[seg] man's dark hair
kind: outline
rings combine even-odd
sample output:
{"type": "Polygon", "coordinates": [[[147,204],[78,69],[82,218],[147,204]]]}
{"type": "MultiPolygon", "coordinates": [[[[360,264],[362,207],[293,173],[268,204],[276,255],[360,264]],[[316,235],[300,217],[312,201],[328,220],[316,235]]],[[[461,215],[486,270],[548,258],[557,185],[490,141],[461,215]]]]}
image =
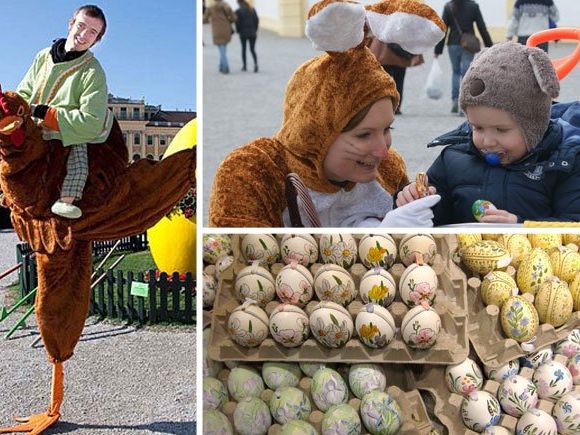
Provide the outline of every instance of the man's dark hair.
{"type": "Polygon", "coordinates": [[[71,20],[71,23],[73,23],[79,13],[82,11],[87,15],[93,18],[101,19],[103,25],[101,30],[99,34],[96,39],[96,41],[100,41],[102,37],[105,33],[107,25],[106,19],[103,11],[98,6],[92,5],[85,5],[80,7],[75,11],[71,20]]]}

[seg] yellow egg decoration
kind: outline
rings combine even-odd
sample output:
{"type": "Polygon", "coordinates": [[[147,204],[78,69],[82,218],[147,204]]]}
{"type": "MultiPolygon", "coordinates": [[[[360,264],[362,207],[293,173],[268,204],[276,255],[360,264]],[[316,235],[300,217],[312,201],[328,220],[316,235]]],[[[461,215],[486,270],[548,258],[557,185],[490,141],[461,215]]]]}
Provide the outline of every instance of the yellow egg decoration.
{"type": "Polygon", "coordinates": [[[534,304],[538,312],[540,322],[552,324],[554,327],[558,327],[566,323],[572,314],[573,306],[573,301],[572,296],[567,283],[554,276],[544,282],[540,287],[535,297],[534,304]]]}
{"type": "Polygon", "coordinates": [[[526,235],[520,234],[504,234],[500,236],[498,242],[501,244],[508,250],[512,259],[511,265],[517,268],[525,256],[528,255],[532,248],[531,244],[526,235]]]}
{"type": "Polygon", "coordinates": [[[580,245],[580,233],[578,234],[563,234],[562,237],[563,244],[566,245],[571,244],[580,245]]]}
{"type": "Polygon", "coordinates": [[[539,324],[539,320],[537,311],[533,304],[525,298],[521,296],[513,296],[505,301],[501,309],[501,322],[502,328],[507,337],[511,338],[519,342],[524,342],[530,340],[537,332],[539,324]]]}
{"type": "MultiPolygon", "coordinates": [[[[196,228],[195,205],[195,192],[193,188],[176,206],[168,215],[164,217],[147,232],[151,254],[159,270],[170,274],[176,272],[183,274],[189,272],[196,273],[196,228]]],[[[181,150],[193,148],[196,144],[197,119],[194,119],[181,128],[169,145],[163,157],[163,159],[181,150]]]]}
{"type": "Polygon", "coordinates": [[[457,235],[458,247],[458,253],[461,254],[465,249],[473,244],[482,240],[482,234],[470,233],[468,234],[459,234],[457,235]]]}
{"type": "Polygon", "coordinates": [[[508,273],[501,271],[494,271],[487,274],[482,281],[481,292],[482,299],[486,305],[494,305],[501,307],[507,299],[514,295],[514,288],[517,295],[517,286],[515,281],[508,273]]]}
{"type": "Polygon", "coordinates": [[[517,272],[516,280],[518,287],[522,293],[530,293],[535,295],[541,284],[553,275],[552,266],[548,255],[542,248],[533,248],[532,250],[521,262],[517,272]]]}
{"type": "Polygon", "coordinates": [[[473,272],[481,274],[486,274],[494,270],[504,269],[510,264],[511,258],[507,250],[501,245],[498,242],[486,240],[482,240],[473,244],[465,249],[461,256],[463,263],[473,272]]]}
{"type": "Polygon", "coordinates": [[[501,235],[502,234],[482,234],[482,240],[498,241],[501,235]]]}
{"type": "Polygon", "coordinates": [[[570,285],[569,289],[571,293],[573,300],[573,310],[576,311],[580,311],[580,272],[578,272],[570,285]]]}
{"type": "Polygon", "coordinates": [[[562,245],[562,238],[561,234],[553,233],[551,234],[529,234],[528,238],[530,241],[533,248],[541,248],[549,252],[551,249],[562,245]]]}
{"type": "Polygon", "coordinates": [[[577,272],[580,271],[580,254],[565,247],[560,246],[552,250],[549,255],[551,264],[553,269],[553,274],[563,280],[569,283],[573,280],[577,272]]]}

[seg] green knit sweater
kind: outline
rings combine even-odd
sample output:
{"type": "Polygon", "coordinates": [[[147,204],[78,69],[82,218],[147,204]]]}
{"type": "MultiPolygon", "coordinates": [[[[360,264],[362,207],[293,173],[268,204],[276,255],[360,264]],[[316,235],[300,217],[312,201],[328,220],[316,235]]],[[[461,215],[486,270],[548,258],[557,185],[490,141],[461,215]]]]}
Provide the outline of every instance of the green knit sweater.
{"type": "Polygon", "coordinates": [[[49,47],[39,52],[18,88],[17,92],[31,104],[45,104],[56,109],[58,123],[60,131],[44,130],[43,135],[44,139],[60,139],[65,146],[84,143],[100,143],[105,141],[110,132],[113,120],[113,116],[107,108],[107,97],[108,93],[105,74],[101,66],[92,53],[88,51],[76,59],[55,64],[52,60],[49,47]]]}

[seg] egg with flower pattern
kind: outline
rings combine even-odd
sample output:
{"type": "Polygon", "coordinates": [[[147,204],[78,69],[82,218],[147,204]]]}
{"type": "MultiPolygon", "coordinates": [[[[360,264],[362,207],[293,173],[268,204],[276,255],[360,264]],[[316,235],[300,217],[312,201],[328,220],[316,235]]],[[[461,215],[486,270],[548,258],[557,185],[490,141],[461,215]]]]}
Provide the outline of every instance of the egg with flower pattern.
{"type": "Polygon", "coordinates": [[[492,271],[504,269],[510,264],[511,258],[507,250],[502,245],[497,242],[488,240],[483,240],[483,241],[475,243],[464,250],[461,256],[462,262],[473,272],[481,274],[486,274],[492,271]]]}
{"type": "Polygon", "coordinates": [[[325,234],[320,237],[319,244],[320,256],[323,263],[332,263],[347,269],[351,267],[356,261],[358,253],[356,241],[352,235],[348,234],[325,234]]]}
{"type": "Polygon", "coordinates": [[[535,306],[522,296],[512,296],[503,303],[501,310],[501,320],[502,328],[507,337],[511,338],[519,342],[524,342],[530,340],[537,332],[539,324],[538,314],[535,306]]]}
{"type": "Polygon", "coordinates": [[[331,301],[344,306],[350,303],[357,295],[356,287],[350,273],[340,266],[333,264],[327,264],[320,267],[317,271],[314,277],[314,286],[316,294],[321,301],[331,301]]]}
{"type": "Polygon", "coordinates": [[[284,267],[279,271],[275,281],[276,293],[282,302],[288,303],[302,307],[310,301],[314,292],[314,279],[310,271],[305,267],[295,262],[293,262],[284,267]]]}
{"type": "Polygon", "coordinates": [[[400,407],[396,400],[391,396],[383,391],[374,390],[363,397],[360,406],[360,412],[364,426],[371,434],[392,435],[396,434],[402,425],[403,415],[400,407]]]}
{"type": "Polygon", "coordinates": [[[243,236],[240,247],[243,258],[249,263],[255,261],[259,261],[262,266],[270,266],[279,260],[280,252],[277,240],[271,234],[250,234],[243,236]]]}
{"type": "Polygon", "coordinates": [[[234,286],[237,297],[240,302],[250,299],[255,300],[261,307],[265,307],[266,304],[273,300],[275,293],[275,285],[273,276],[268,270],[260,266],[256,263],[240,270],[236,277],[234,286]]]}
{"type": "Polygon", "coordinates": [[[516,283],[512,277],[508,273],[501,271],[493,271],[484,276],[481,287],[481,295],[483,302],[487,305],[494,305],[501,307],[507,299],[518,292],[516,283]]]}
{"type": "Polygon", "coordinates": [[[557,361],[552,360],[545,363],[538,367],[534,373],[532,379],[538,390],[538,396],[542,399],[547,399],[558,400],[567,393],[573,390],[573,382],[571,373],[565,365],[557,361]]]}
{"type": "Polygon", "coordinates": [[[416,261],[417,254],[421,254],[424,262],[431,265],[437,253],[437,248],[435,240],[430,234],[406,234],[401,240],[399,247],[399,253],[401,260],[406,267],[416,261]]]}
{"type": "Polygon", "coordinates": [[[512,258],[511,265],[517,268],[524,257],[528,255],[532,248],[531,244],[529,240],[525,235],[521,234],[502,234],[497,241],[501,244],[506,248],[512,258]]]}
{"type": "Polygon", "coordinates": [[[553,275],[553,271],[549,256],[545,251],[540,248],[534,248],[522,261],[517,271],[516,280],[518,287],[522,293],[530,293],[535,295],[541,284],[553,275]]]}
{"type": "Polygon", "coordinates": [[[339,373],[332,369],[324,368],[317,371],[312,378],[311,389],[311,395],[318,409],[324,412],[328,410],[332,406],[347,403],[348,399],[348,388],[346,382],[339,373]]]}
{"type": "Polygon", "coordinates": [[[565,281],[561,281],[558,277],[553,276],[541,284],[534,300],[534,304],[538,312],[540,322],[545,323],[550,323],[555,327],[559,327],[568,321],[572,314],[573,306],[573,301],[572,296],[565,281]]]}
{"type": "Polygon", "coordinates": [[[287,234],[283,236],[280,244],[281,256],[284,263],[289,264],[296,262],[307,267],[316,262],[318,258],[318,245],[315,239],[310,234],[287,234]]]}
{"type": "Polygon", "coordinates": [[[580,391],[569,392],[557,401],[552,412],[558,429],[558,433],[565,435],[578,435],[580,432],[580,391]]]}
{"type": "Polygon", "coordinates": [[[363,307],[357,315],[355,322],[355,326],[360,340],[367,346],[374,348],[381,348],[389,344],[394,338],[396,331],[395,322],[393,317],[387,309],[377,304],[369,303],[363,307]]]}
{"type": "Polygon", "coordinates": [[[334,348],[338,348],[344,346],[352,336],[354,326],[349,312],[342,306],[333,302],[325,301],[321,301],[313,310],[310,315],[309,320],[312,333],[317,341],[327,347],[334,348]]]}
{"type": "Polygon", "coordinates": [[[383,269],[377,267],[366,272],[361,279],[359,286],[361,299],[365,303],[373,303],[388,307],[393,301],[396,295],[396,284],[394,279],[390,273],[383,269]]]}
{"type": "Polygon", "coordinates": [[[435,299],[438,282],[438,277],[432,267],[427,264],[421,264],[413,263],[406,268],[399,281],[399,290],[402,300],[407,306],[412,307],[420,304],[425,301],[432,306],[435,299]]]}
{"type": "Polygon", "coordinates": [[[441,328],[441,319],[437,312],[432,307],[425,308],[422,304],[411,309],[403,318],[401,326],[401,331],[404,342],[411,348],[424,350],[432,347],[435,343],[441,328]]]}
{"type": "Polygon", "coordinates": [[[387,234],[379,235],[374,235],[370,234],[362,237],[359,243],[359,254],[361,261],[365,267],[370,268],[378,267],[387,268],[391,267],[394,263],[397,255],[397,248],[395,242],[391,236],[387,234]]]}
{"type": "Polygon", "coordinates": [[[515,375],[503,381],[498,391],[498,398],[502,408],[507,414],[515,417],[519,417],[529,410],[536,407],[538,400],[537,386],[531,380],[519,375],[515,375]]]}

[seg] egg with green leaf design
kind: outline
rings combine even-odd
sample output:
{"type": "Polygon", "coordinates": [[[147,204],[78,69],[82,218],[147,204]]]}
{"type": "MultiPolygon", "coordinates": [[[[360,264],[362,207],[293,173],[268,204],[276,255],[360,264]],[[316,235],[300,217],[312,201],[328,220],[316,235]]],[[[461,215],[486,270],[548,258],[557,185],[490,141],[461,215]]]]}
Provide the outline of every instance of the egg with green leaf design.
{"type": "Polygon", "coordinates": [[[511,338],[519,342],[525,342],[534,337],[537,332],[539,324],[539,320],[537,310],[531,302],[522,296],[513,296],[506,300],[502,306],[501,311],[501,322],[502,328],[507,337],[511,338]]]}

